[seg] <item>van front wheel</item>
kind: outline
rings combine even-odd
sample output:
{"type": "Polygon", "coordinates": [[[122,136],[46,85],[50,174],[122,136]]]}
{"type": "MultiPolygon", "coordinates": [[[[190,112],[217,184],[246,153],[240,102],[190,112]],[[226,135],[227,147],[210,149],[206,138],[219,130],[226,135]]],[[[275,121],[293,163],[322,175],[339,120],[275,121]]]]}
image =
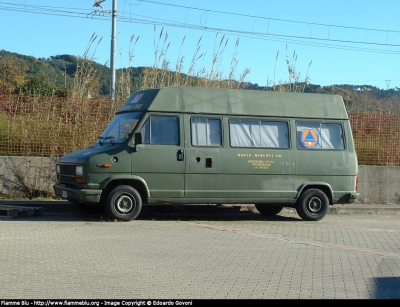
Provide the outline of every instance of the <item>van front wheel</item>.
{"type": "Polygon", "coordinates": [[[298,214],[303,220],[310,221],[316,221],[320,220],[327,214],[329,206],[329,200],[325,193],[318,189],[309,189],[302,194],[298,201],[296,205],[296,210],[298,214]]]}
{"type": "Polygon", "coordinates": [[[121,185],[113,189],[107,198],[105,205],[106,211],[111,218],[125,221],[129,221],[133,220],[140,214],[142,207],[142,202],[141,197],[137,190],[130,186],[126,185],[121,185]]]}

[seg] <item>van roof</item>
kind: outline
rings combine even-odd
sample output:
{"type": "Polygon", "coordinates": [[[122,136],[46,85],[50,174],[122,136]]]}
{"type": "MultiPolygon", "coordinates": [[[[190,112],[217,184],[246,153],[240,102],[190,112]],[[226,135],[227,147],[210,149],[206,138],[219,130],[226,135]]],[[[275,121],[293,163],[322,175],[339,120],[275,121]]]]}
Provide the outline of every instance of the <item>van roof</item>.
{"type": "Polygon", "coordinates": [[[132,105],[132,101],[139,100],[134,98],[138,95],[151,97],[150,105],[146,103],[148,111],[218,114],[245,115],[254,116],[298,117],[309,118],[348,119],[348,115],[341,96],[337,95],[284,92],[276,92],[256,90],[216,88],[196,87],[175,86],[173,87],[165,87],[154,89],[144,90],[133,94],[119,111],[123,111],[134,110],[127,105],[132,105]]]}

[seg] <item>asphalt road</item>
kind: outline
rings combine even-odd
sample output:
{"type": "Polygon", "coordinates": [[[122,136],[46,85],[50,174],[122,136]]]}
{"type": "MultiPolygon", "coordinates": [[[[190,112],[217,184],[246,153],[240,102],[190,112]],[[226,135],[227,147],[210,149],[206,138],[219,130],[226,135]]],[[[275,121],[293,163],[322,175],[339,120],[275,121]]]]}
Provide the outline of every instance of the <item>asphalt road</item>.
{"type": "Polygon", "coordinates": [[[400,230],[399,215],[390,211],[372,212],[337,214],[331,212],[323,220],[316,222],[306,222],[300,219],[296,213],[286,210],[274,217],[266,217],[252,211],[235,212],[225,209],[205,213],[176,211],[167,213],[163,211],[148,212],[132,222],[107,221],[101,214],[83,214],[75,210],[66,210],[62,205],[56,210],[45,210],[41,216],[20,216],[13,219],[4,217],[0,218],[0,299],[226,299],[400,299],[400,230]]]}

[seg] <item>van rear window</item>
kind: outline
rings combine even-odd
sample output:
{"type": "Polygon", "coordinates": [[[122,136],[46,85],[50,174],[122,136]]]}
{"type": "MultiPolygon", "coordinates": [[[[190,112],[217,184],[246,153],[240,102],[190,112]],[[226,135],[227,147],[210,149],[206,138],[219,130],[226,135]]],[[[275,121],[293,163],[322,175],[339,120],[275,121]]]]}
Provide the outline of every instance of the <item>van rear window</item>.
{"type": "Polygon", "coordinates": [[[344,149],[344,141],[343,128],[342,124],[334,123],[327,123],[305,122],[297,122],[297,145],[299,149],[318,149],[339,150],[344,149]]]}

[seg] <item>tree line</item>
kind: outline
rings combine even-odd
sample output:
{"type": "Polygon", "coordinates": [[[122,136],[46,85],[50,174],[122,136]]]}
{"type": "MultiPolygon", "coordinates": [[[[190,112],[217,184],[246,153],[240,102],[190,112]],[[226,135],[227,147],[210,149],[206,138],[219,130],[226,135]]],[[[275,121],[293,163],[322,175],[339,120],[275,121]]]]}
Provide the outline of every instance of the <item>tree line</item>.
{"type": "MultiPolygon", "coordinates": [[[[33,95],[79,98],[95,98],[108,97],[110,90],[110,69],[105,65],[96,63],[91,56],[89,46],[87,52],[81,57],[66,54],[52,56],[48,58],[38,58],[0,50],[0,94],[10,94],[33,95]]],[[[177,70],[173,71],[161,63],[160,67],[132,67],[116,70],[116,89],[117,99],[126,99],[133,92],[143,88],[173,85],[208,86],[252,89],[257,90],[300,91],[308,93],[338,94],[343,97],[348,111],[355,112],[400,113],[400,88],[383,90],[369,85],[351,85],[347,84],[323,86],[308,83],[307,80],[280,84],[276,86],[263,86],[243,81],[246,75],[246,71],[241,75],[240,80],[224,79],[219,75],[210,76],[204,73],[185,74],[177,70]]]]}

